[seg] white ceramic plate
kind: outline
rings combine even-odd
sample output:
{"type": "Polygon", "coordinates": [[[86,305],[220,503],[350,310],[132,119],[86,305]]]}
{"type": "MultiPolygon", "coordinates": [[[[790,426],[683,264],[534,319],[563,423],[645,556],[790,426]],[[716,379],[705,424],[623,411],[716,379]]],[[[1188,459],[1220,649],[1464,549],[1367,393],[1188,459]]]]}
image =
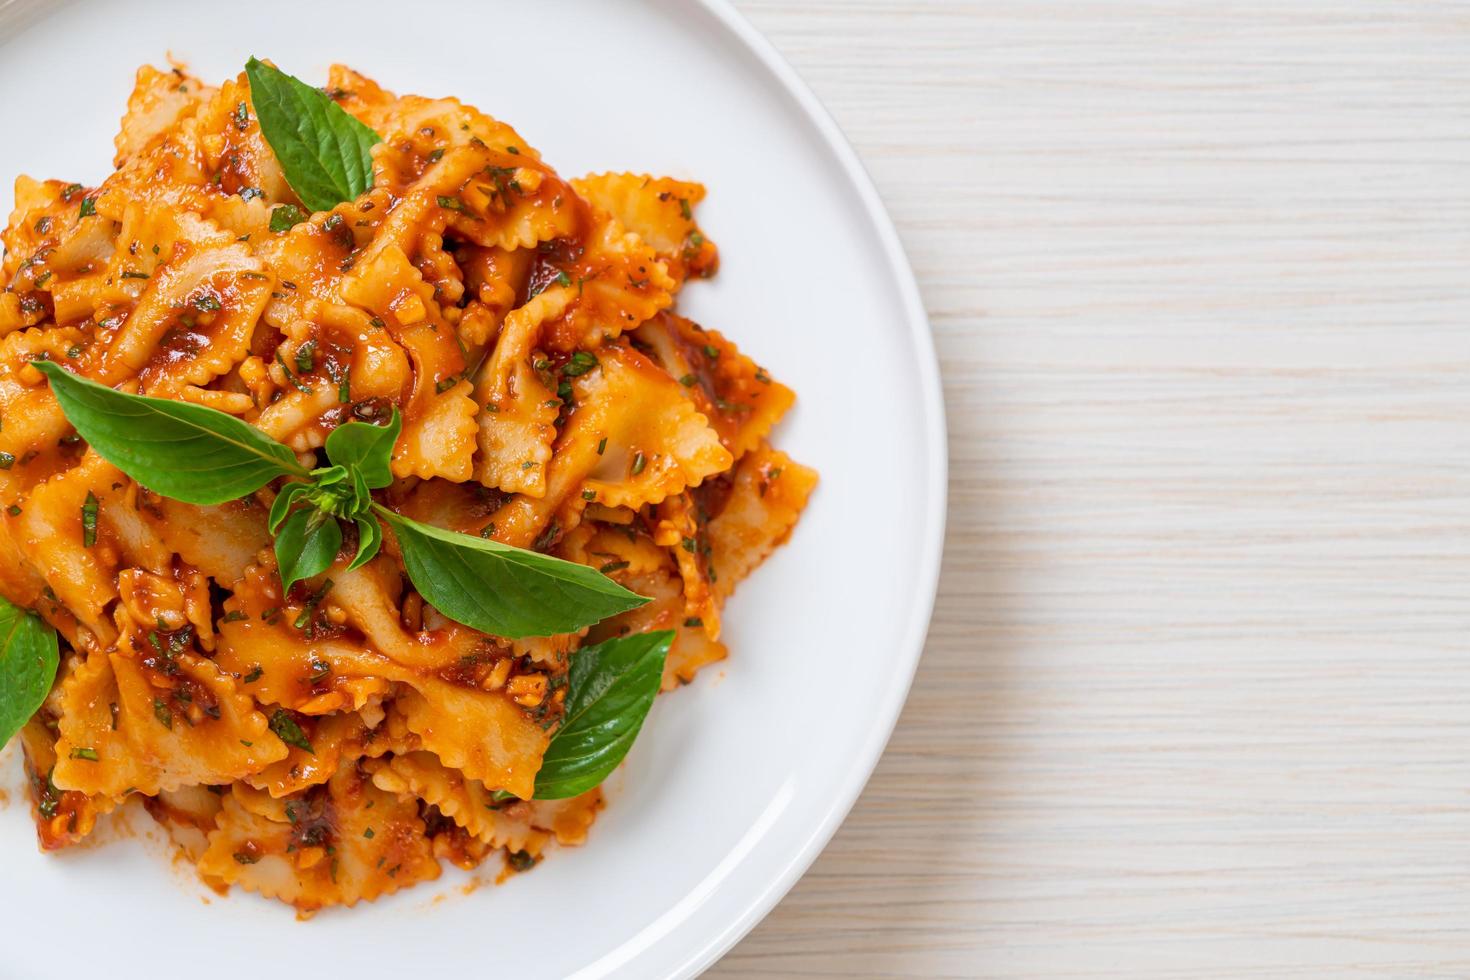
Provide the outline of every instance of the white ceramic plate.
{"type": "Polygon", "coordinates": [[[137,814],[130,838],[51,857],[37,854],[14,747],[0,761],[11,802],[0,810],[0,915],[16,938],[0,956],[0,977],[154,974],[169,964],[207,962],[216,980],[327,964],[333,975],[424,968],[521,977],[686,977],[701,971],[761,919],[815,858],[852,805],[883,748],[909,686],[929,620],[941,550],[947,467],[940,390],[929,332],[914,282],[888,218],[856,158],[809,91],[761,37],[720,0],[637,0],[521,3],[268,0],[223,5],[191,0],[0,0],[0,213],[8,213],[16,173],[98,182],[110,167],[111,140],[137,65],[175,55],[209,81],[235,74],[252,53],[316,82],[334,59],[351,64],[394,90],[460,97],[513,124],[563,174],[623,169],[697,178],[711,190],[699,218],[722,252],[719,277],[684,290],[680,310],[728,335],[798,393],[798,406],[775,434],[778,445],[821,471],[822,483],[792,541],[731,599],[724,621],[732,659],[658,703],[585,848],[556,852],[532,873],[464,895],[458,873],[382,901],[296,923],[290,909],[239,891],[224,899],[205,891],[137,814]]]}

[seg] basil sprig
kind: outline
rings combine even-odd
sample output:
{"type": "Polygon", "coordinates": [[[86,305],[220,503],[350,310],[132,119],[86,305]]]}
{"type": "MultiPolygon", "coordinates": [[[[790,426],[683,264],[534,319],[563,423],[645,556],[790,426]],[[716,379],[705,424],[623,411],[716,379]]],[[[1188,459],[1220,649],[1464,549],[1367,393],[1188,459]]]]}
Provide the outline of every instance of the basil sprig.
{"type": "Polygon", "coordinates": [[[488,634],[519,638],[572,632],[649,602],[587,566],[413,521],[372,500],[371,492],[392,483],[391,454],[401,424],[396,412],[387,427],[349,421],[331,432],[325,446],[330,465],[308,471],[289,449],[247,423],[210,407],[128,394],[70,374],[52,362],[36,361],[36,366],[48,377],[65,416],[94,450],[146,489],[187,503],[216,504],[250,494],[277,477],[295,478],[281,486],[268,519],[284,589],[325,571],[336,559],[343,542],[342,521],[356,526],[359,548],[349,567],[358,567],[379,551],[383,521],[393,528],[410,580],[424,599],[449,618],[488,634]]]}
{"type": "Polygon", "coordinates": [[[53,629],[32,612],[19,608],[0,597],[0,748],[14,735],[40,707],[50,691],[59,665],[58,641],[53,629]]]}
{"type": "MultiPolygon", "coordinates": [[[[245,67],[253,104],[262,135],[276,156],[286,180],[305,205],[313,211],[323,211],[364,194],[372,185],[371,149],[382,137],[340,107],[328,94],[252,57],[245,67]]],[[[273,215],[272,228],[277,224],[273,215]]]]}
{"type": "Polygon", "coordinates": [[[622,762],[638,735],[660,687],[665,661],[676,634],[671,630],[611,639],[594,646],[581,648],[572,654],[563,722],[552,738],[535,781],[534,798],[546,800],[574,797],[597,786],[622,762]]]}

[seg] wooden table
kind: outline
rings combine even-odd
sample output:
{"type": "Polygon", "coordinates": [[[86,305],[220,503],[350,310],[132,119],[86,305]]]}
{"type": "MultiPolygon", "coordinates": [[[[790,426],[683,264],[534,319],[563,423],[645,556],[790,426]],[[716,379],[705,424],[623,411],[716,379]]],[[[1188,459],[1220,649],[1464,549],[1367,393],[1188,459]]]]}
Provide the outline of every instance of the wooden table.
{"type": "Polygon", "coordinates": [[[842,832],[782,905],[709,975],[716,977],[1470,976],[1470,3],[1405,1],[739,0],[830,106],[872,171],[905,240],[929,307],[945,374],[952,466],[950,532],[937,613],[913,693],[885,758],[842,832]]]}

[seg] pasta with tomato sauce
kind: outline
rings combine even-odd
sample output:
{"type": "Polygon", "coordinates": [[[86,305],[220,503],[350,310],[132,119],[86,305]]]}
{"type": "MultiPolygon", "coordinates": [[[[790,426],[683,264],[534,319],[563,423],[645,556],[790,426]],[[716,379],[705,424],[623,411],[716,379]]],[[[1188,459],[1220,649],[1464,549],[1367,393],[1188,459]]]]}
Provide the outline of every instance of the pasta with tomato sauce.
{"type": "Polygon", "coordinates": [[[658,688],[673,690],[728,654],[720,638],[723,602],[793,530],[817,477],[768,441],[795,396],[725,336],[678,315],[674,302],[686,281],[714,275],[719,253],[695,220],[703,186],[625,172],[563,179],[511,127],[453,99],[395,95],[346,67],[334,66],[322,92],[375,136],[362,189],[324,208],[269,138],[250,74],[211,87],[182,69],[141,68],[115,143],[114,171],[98,186],[19,177],[7,228],[0,297],[0,595],[40,616],[60,638],[56,682],[20,733],[41,847],[51,851],[81,842],[109,812],[138,796],[213,887],[239,886],[310,912],[380,896],[501,855],[517,871],[533,865],[550,845],[583,842],[603,801],[599,787],[561,799],[537,798],[537,775],[561,725],[578,655],[605,639],[672,630],[658,688]],[[150,490],[79,436],[37,360],[120,392],[206,407],[249,424],[319,474],[328,437],[349,422],[398,423],[384,485],[370,492],[378,512],[590,567],[643,599],[637,608],[566,633],[502,637],[456,621],[416,584],[397,531],[363,564],[352,560],[368,531],[347,529],[327,568],[284,587],[270,519],[283,480],[223,504],[190,504],[150,490]]]}

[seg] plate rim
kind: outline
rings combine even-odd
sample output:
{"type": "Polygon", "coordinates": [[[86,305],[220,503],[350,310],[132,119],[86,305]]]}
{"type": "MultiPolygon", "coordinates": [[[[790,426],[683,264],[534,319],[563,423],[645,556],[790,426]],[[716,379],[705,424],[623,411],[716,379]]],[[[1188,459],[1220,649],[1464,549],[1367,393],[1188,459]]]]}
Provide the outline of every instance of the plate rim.
{"type": "Polygon", "coordinates": [[[896,228],[867,169],[837,122],[808,84],[768,38],[729,0],[696,1],[770,73],[814,128],[861,200],[865,217],[882,246],[885,262],[899,295],[918,370],[926,456],[929,466],[922,479],[927,483],[923,517],[927,526],[920,542],[918,601],[913,606],[888,690],[868,736],[823,817],[782,871],[752,897],[730,924],[684,956],[670,980],[689,980],[711,967],[747,935],[777,906],[820,856],[845,821],[874,772],[890,740],[909,693],[926,643],[938,591],[948,508],[948,434],[941,376],[931,325],[914,272],[896,228]]]}

